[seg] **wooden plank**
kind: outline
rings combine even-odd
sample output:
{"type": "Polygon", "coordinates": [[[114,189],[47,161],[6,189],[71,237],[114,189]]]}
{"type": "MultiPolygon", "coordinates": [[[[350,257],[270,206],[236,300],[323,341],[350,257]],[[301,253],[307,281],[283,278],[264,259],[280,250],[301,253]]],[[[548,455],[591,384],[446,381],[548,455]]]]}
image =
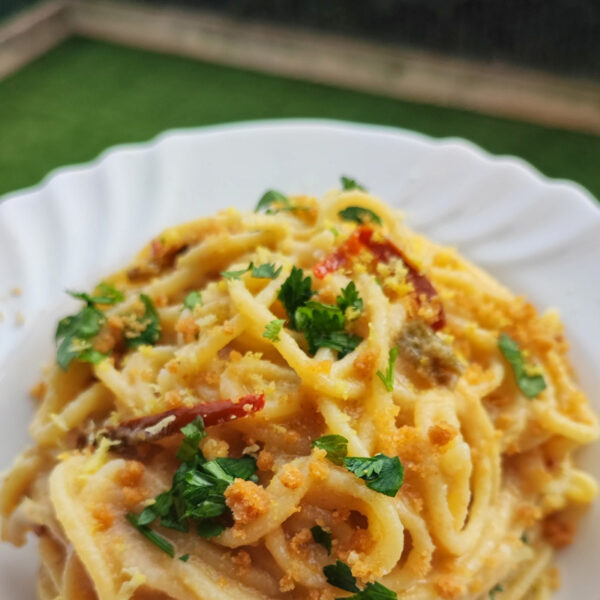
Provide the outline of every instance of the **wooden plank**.
{"type": "Polygon", "coordinates": [[[68,20],[69,3],[65,0],[51,0],[51,1],[40,4],[18,15],[0,27],[0,79],[14,72],[41,55],[69,36],[71,30],[68,20]]]}
{"type": "Polygon", "coordinates": [[[470,61],[392,45],[387,45],[284,26],[242,21],[211,12],[165,6],[160,7],[106,0],[57,0],[32,11],[29,34],[24,21],[16,34],[0,36],[0,77],[38,55],[69,32],[141,48],[197,58],[212,62],[371,92],[402,99],[460,108],[563,128],[600,134],[600,84],[586,80],[556,76],[511,66],[470,61]],[[8,39],[9,51],[3,54],[2,39],[8,39]],[[47,14],[45,27],[43,16],[44,6],[47,14]],[[24,41],[30,34],[33,43],[24,41]]]}

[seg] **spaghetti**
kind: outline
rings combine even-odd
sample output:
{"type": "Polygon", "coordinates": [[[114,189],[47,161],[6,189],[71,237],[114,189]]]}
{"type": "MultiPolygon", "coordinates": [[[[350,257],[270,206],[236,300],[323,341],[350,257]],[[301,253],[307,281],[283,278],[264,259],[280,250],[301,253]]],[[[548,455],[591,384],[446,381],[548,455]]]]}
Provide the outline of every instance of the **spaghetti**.
{"type": "Polygon", "coordinates": [[[596,496],[597,483],[574,465],[573,451],[598,438],[598,425],[568,363],[562,327],[555,311],[542,314],[454,252],[411,232],[387,206],[345,178],[345,190],[332,192],[321,199],[267,192],[252,215],[231,210],[165,231],[140,253],[131,266],[106,280],[92,294],[72,294],[84,303],[79,313],[61,320],[57,330],[58,356],[36,391],[39,402],[30,430],[35,443],[15,461],[0,494],[3,539],[21,546],[29,530],[38,535],[41,567],[37,588],[39,599],[176,599],[223,600],[305,599],[506,600],[550,599],[558,578],[551,565],[554,549],[572,542],[577,513],[596,496]]]}

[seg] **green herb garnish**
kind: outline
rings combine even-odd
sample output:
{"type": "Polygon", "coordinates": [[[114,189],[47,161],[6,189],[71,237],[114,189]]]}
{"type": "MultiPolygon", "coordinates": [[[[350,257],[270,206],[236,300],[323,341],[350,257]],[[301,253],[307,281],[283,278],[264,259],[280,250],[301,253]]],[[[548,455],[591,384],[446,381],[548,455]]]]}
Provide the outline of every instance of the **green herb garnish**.
{"type": "Polygon", "coordinates": [[[341,466],[347,455],[347,450],[348,440],[343,436],[335,434],[331,434],[329,435],[325,435],[313,441],[312,446],[326,451],[326,458],[335,464],[341,466]]]}
{"type": "Polygon", "coordinates": [[[252,272],[252,276],[256,278],[266,278],[273,279],[277,278],[281,271],[283,267],[275,268],[275,264],[270,263],[266,263],[257,267],[253,267],[252,272]]]}
{"type": "Polygon", "coordinates": [[[224,271],[220,273],[223,277],[229,280],[239,280],[242,275],[248,272],[254,268],[253,262],[249,262],[251,263],[244,269],[239,270],[235,271],[224,271]]]}
{"type": "Polygon", "coordinates": [[[207,539],[219,535],[226,527],[221,520],[231,514],[225,500],[224,490],[238,478],[257,482],[255,458],[247,456],[240,458],[217,458],[207,462],[198,446],[205,435],[203,420],[199,417],[181,429],[184,438],[177,453],[182,463],[173,476],[172,484],[170,489],[156,496],[154,503],[148,506],[138,515],[129,515],[128,520],[154,543],[157,535],[166,550],[168,543],[148,526],[158,519],[163,527],[189,533],[191,523],[196,526],[196,534],[207,539]]]}
{"type": "Polygon", "coordinates": [[[380,371],[377,371],[377,376],[380,378],[388,392],[392,392],[394,384],[394,365],[396,360],[398,356],[398,348],[395,347],[389,350],[388,367],[385,374],[380,371]]]}
{"type": "Polygon", "coordinates": [[[139,523],[139,516],[132,513],[126,515],[127,520],[141,533],[150,541],[163,551],[173,558],[174,556],[174,546],[159,534],[146,525],[139,523]]]}
{"type": "Polygon", "coordinates": [[[322,571],[326,577],[329,584],[346,591],[353,592],[359,592],[360,590],[357,585],[357,580],[353,575],[350,567],[338,559],[335,564],[325,566],[322,571]]]}
{"type": "Polygon", "coordinates": [[[229,280],[240,279],[241,275],[251,271],[254,278],[265,278],[274,279],[278,276],[282,269],[281,265],[277,270],[274,264],[266,263],[257,267],[254,266],[253,262],[250,262],[248,266],[244,269],[236,271],[227,271],[221,272],[222,276],[229,280]]]}
{"type": "Polygon", "coordinates": [[[312,281],[310,276],[303,278],[303,270],[294,266],[290,274],[282,285],[278,293],[278,298],[283,305],[288,315],[291,328],[297,329],[295,316],[296,310],[310,300],[315,292],[312,289],[312,281]]]}
{"type": "Polygon", "coordinates": [[[202,305],[202,296],[200,291],[192,291],[184,297],[183,306],[193,311],[194,307],[198,305],[202,305]]]}
{"type": "Polygon", "coordinates": [[[358,183],[355,179],[345,176],[341,176],[340,180],[344,191],[352,190],[353,189],[357,189],[363,191],[367,191],[365,187],[358,183]]]}
{"type": "Polygon", "coordinates": [[[315,354],[319,348],[327,347],[337,351],[339,359],[354,350],[363,339],[359,336],[345,332],[346,317],[338,306],[327,305],[316,301],[310,301],[296,310],[295,319],[298,330],[304,332],[308,345],[309,354],[315,354]]]}
{"type": "Polygon", "coordinates": [[[57,351],[57,361],[62,369],[66,370],[71,361],[76,358],[81,361],[96,364],[108,356],[108,355],[98,351],[92,347],[92,338],[99,334],[106,320],[104,313],[97,308],[95,304],[100,299],[104,305],[112,303],[108,296],[92,297],[85,293],[67,292],[76,299],[83,300],[86,304],[79,313],[64,318],[59,321],[55,335],[58,346],[57,351]]]}
{"type": "Polygon", "coordinates": [[[285,322],[285,319],[275,319],[266,324],[264,332],[262,337],[266,338],[274,342],[279,342],[280,340],[279,335],[285,322]]]}
{"type": "Polygon", "coordinates": [[[265,192],[259,201],[255,209],[255,213],[266,208],[267,212],[274,210],[271,208],[273,204],[280,204],[285,207],[289,207],[290,205],[289,199],[285,195],[278,191],[274,190],[269,190],[265,192]]]}
{"type": "Polygon", "coordinates": [[[183,562],[187,562],[189,560],[190,556],[189,554],[186,554],[179,557],[179,560],[183,562]]]}
{"type": "Polygon", "coordinates": [[[373,457],[347,457],[347,451],[348,440],[343,436],[335,434],[331,434],[320,437],[312,442],[312,446],[326,451],[328,460],[339,466],[343,466],[359,478],[363,479],[368,487],[393,498],[403,484],[404,470],[398,457],[389,457],[383,454],[378,454],[373,457]]]}
{"type": "Polygon", "coordinates": [[[373,457],[348,457],[344,459],[344,464],[347,469],[358,477],[364,480],[367,486],[375,491],[394,498],[403,483],[404,469],[398,457],[389,457],[383,454],[378,454],[373,457]]]}
{"type": "Polygon", "coordinates": [[[354,313],[352,318],[357,318],[363,310],[363,301],[360,297],[355,284],[352,280],[346,287],[341,290],[341,295],[336,297],[337,305],[344,315],[348,317],[348,308],[354,313]]]}
{"type": "Polygon", "coordinates": [[[327,551],[328,555],[331,555],[332,545],[332,537],[331,533],[317,525],[310,529],[313,537],[314,541],[324,547],[327,551]]]}
{"type": "Polygon", "coordinates": [[[498,346],[504,356],[512,367],[516,382],[523,394],[529,398],[535,397],[547,387],[544,379],[541,374],[529,374],[523,355],[517,343],[505,333],[501,333],[498,342],[498,346]]]}
{"type": "Polygon", "coordinates": [[[496,596],[496,594],[504,591],[503,585],[497,584],[489,591],[489,596],[490,600],[495,600],[496,596]]]}
{"type": "Polygon", "coordinates": [[[328,565],[322,569],[329,584],[346,591],[354,593],[354,595],[346,598],[345,600],[397,600],[397,594],[388,588],[379,583],[367,583],[362,590],[358,587],[356,578],[353,575],[349,566],[339,560],[333,565],[328,565]]]}
{"type": "Polygon", "coordinates": [[[126,345],[130,348],[137,347],[143,345],[154,345],[160,337],[161,333],[161,326],[158,314],[150,298],[144,294],[140,294],[140,301],[144,304],[145,310],[144,315],[137,321],[145,327],[140,333],[136,330],[126,328],[125,333],[126,345]]]}
{"type": "Polygon", "coordinates": [[[349,206],[342,210],[338,214],[342,219],[362,224],[373,222],[381,225],[382,223],[381,218],[376,213],[369,209],[357,206],[349,206]]]}

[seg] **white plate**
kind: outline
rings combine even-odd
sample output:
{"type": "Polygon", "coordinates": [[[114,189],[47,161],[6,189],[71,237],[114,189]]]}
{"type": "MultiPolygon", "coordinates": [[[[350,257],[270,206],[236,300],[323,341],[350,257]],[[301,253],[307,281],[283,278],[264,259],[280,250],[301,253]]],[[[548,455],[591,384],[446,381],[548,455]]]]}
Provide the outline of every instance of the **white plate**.
{"type": "MultiPolygon", "coordinates": [[[[541,308],[556,306],[561,310],[572,345],[572,356],[583,386],[600,410],[600,287],[598,261],[600,254],[600,210],[594,199],[573,183],[549,181],[520,160],[492,157],[463,140],[436,140],[397,129],[321,121],[297,120],[253,123],[169,132],[146,144],[122,146],[109,150],[91,164],[56,170],[40,186],[7,196],[0,206],[0,308],[5,317],[0,327],[0,468],[7,467],[15,454],[28,443],[26,429],[33,410],[26,391],[37,379],[40,365],[53,356],[52,334],[57,318],[76,306],[63,293],[64,288],[85,289],[132,257],[140,247],[164,228],[232,205],[249,210],[267,188],[319,195],[337,185],[340,174],[352,175],[388,202],[405,210],[409,224],[439,242],[452,245],[517,292],[525,293],[541,308]],[[25,327],[14,324],[17,309],[25,314],[25,327]],[[22,297],[12,297],[8,291],[17,286],[23,289],[22,297]]],[[[597,507],[589,513],[574,546],[560,556],[564,583],[557,599],[599,600],[600,572],[596,564],[600,548],[600,517],[597,507]]],[[[0,545],[0,598],[21,600],[34,598],[35,551],[32,544],[19,551],[0,545]]],[[[582,457],[586,466],[600,477],[600,449],[597,444],[582,457]]]]}

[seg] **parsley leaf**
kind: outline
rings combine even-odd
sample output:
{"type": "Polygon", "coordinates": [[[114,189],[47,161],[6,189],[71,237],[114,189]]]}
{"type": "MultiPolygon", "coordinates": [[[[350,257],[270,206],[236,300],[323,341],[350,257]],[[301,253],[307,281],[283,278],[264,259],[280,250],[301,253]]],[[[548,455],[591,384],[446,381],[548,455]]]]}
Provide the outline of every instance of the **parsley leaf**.
{"type": "Polygon", "coordinates": [[[187,562],[189,560],[190,556],[189,554],[186,554],[179,557],[179,560],[183,562],[187,562]]]}
{"type": "Polygon", "coordinates": [[[336,297],[337,304],[341,311],[347,316],[348,308],[354,313],[353,318],[357,318],[363,309],[363,301],[360,297],[354,281],[351,281],[346,287],[341,290],[341,295],[336,297]]]}
{"type": "Polygon", "coordinates": [[[489,596],[490,600],[495,600],[496,596],[496,594],[504,591],[503,585],[497,584],[489,591],[489,596]]]}
{"type": "Polygon", "coordinates": [[[353,575],[350,567],[338,559],[335,564],[324,566],[323,572],[329,584],[349,592],[360,592],[356,582],[357,580],[353,575]]]}
{"type": "Polygon", "coordinates": [[[263,209],[267,209],[267,212],[270,212],[273,204],[280,204],[285,207],[289,207],[290,203],[288,198],[280,192],[275,190],[267,190],[263,195],[259,201],[255,209],[255,212],[258,212],[263,209]]]}
{"type": "Polygon", "coordinates": [[[199,522],[197,526],[197,532],[198,536],[207,539],[207,540],[213,537],[217,537],[219,535],[225,530],[225,526],[219,523],[214,520],[207,519],[199,522]]]}
{"type": "Polygon", "coordinates": [[[297,329],[297,325],[295,316],[296,310],[310,300],[314,293],[312,289],[312,281],[310,275],[303,279],[303,270],[294,266],[290,274],[281,287],[278,293],[278,298],[283,305],[289,318],[291,328],[297,329]]]}
{"type": "Polygon", "coordinates": [[[504,356],[511,366],[518,386],[525,396],[532,398],[536,396],[547,387],[544,379],[541,374],[529,374],[526,366],[524,357],[517,343],[505,333],[501,333],[498,342],[498,346],[504,356]]]}
{"type": "Polygon", "coordinates": [[[328,555],[331,555],[332,545],[332,537],[331,533],[317,525],[310,529],[313,537],[314,541],[324,547],[327,551],[328,555]]]}
{"type": "Polygon", "coordinates": [[[147,526],[139,523],[138,516],[130,512],[126,517],[129,522],[141,533],[161,550],[173,558],[174,556],[174,546],[159,534],[147,526]]]}
{"type": "Polygon", "coordinates": [[[58,346],[57,351],[57,362],[62,369],[66,370],[71,361],[76,358],[82,361],[97,364],[108,355],[93,349],[91,339],[99,333],[106,320],[104,314],[94,306],[94,298],[84,293],[67,292],[74,297],[83,300],[87,303],[78,314],[66,317],[59,321],[55,335],[58,346]]]}
{"type": "Polygon", "coordinates": [[[348,440],[343,436],[335,434],[328,434],[330,435],[325,435],[313,441],[312,446],[326,451],[326,458],[335,464],[340,466],[343,465],[343,460],[347,455],[347,450],[348,440]]]}
{"type": "Polygon", "coordinates": [[[380,371],[377,371],[377,375],[381,380],[386,388],[387,392],[392,392],[394,384],[394,365],[396,360],[398,356],[398,348],[395,347],[389,350],[388,368],[385,374],[380,371]]]}
{"type": "Polygon", "coordinates": [[[356,180],[346,176],[341,176],[340,180],[344,191],[356,189],[363,191],[367,191],[365,187],[358,183],[356,180]]]}
{"type": "Polygon", "coordinates": [[[275,319],[266,324],[264,332],[262,337],[266,338],[274,342],[279,342],[280,340],[279,335],[285,322],[285,319],[275,319]]]}
{"type": "Polygon", "coordinates": [[[298,330],[304,332],[308,345],[309,354],[315,354],[320,347],[328,347],[339,352],[337,357],[341,358],[353,350],[363,340],[359,336],[347,333],[344,330],[346,319],[343,313],[338,306],[327,305],[316,301],[310,301],[296,310],[295,319],[298,330]]]}
{"type": "Polygon", "coordinates": [[[206,435],[203,418],[198,416],[196,419],[182,428],[181,432],[184,436],[176,455],[179,460],[183,462],[186,462],[192,459],[198,452],[198,447],[200,442],[206,435]]]}
{"type": "Polygon", "coordinates": [[[161,326],[158,314],[150,298],[144,294],[140,294],[140,299],[144,305],[145,309],[144,315],[137,321],[146,327],[141,331],[126,328],[125,333],[126,345],[131,348],[143,345],[154,345],[160,337],[161,333],[161,326]]]}
{"type": "Polygon", "coordinates": [[[240,458],[217,458],[207,462],[198,446],[205,433],[203,420],[199,417],[181,429],[184,437],[176,456],[183,462],[173,476],[171,488],[156,496],[154,503],[145,508],[139,515],[131,515],[127,518],[145,535],[155,543],[155,533],[148,526],[159,517],[161,526],[184,532],[190,531],[190,521],[194,522],[198,536],[208,539],[219,535],[226,528],[220,519],[222,515],[231,515],[226,503],[224,493],[228,486],[238,478],[257,482],[255,458],[247,456],[240,458]]]}
{"type": "Polygon", "coordinates": [[[93,306],[97,304],[108,305],[115,304],[124,300],[124,294],[111,285],[106,283],[102,283],[97,286],[102,295],[98,296],[90,296],[88,293],[68,291],[66,292],[74,298],[82,300],[88,304],[88,306],[93,306]]]}
{"type": "Polygon", "coordinates": [[[192,291],[184,297],[183,306],[187,309],[192,310],[198,305],[202,305],[202,296],[200,291],[192,291]]]}
{"type": "Polygon", "coordinates": [[[346,600],[397,600],[397,594],[392,590],[377,582],[373,583],[368,583],[364,589],[358,593],[345,599],[346,600]]]}
{"type": "Polygon", "coordinates": [[[278,276],[282,269],[281,265],[277,270],[274,263],[266,263],[252,269],[252,276],[256,278],[265,278],[274,279],[278,276]]]}
{"type": "Polygon", "coordinates": [[[362,224],[373,222],[381,226],[382,224],[381,218],[373,211],[367,208],[356,206],[349,206],[337,213],[342,219],[362,224]]]}
{"type": "Polygon", "coordinates": [[[378,454],[373,457],[346,457],[343,461],[346,468],[357,476],[365,481],[367,486],[375,491],[394,498],[403,483],[404,469],[398,457],[389,457],[383,454],[378,454]]]}
{"type": "Polygon", "coordinates": [[[235,279],[239,280],[242,275],[248,272],[255,267],[251,261],[247,268],[241,270],[235,271],[224,271],[219,274],[229,280],[233,280],[235,279]]]}
{"type": "Polygon", "coordinates": [[[349,566],[339,560],[337,560],[335,565],[328,565],[322,569],[329,584],[349,592],[353,592],[354,596],[349,596],[344,600],[397,600],[397,594],[388,588],[379,583],[367,583],[364,589],[360,590],[357,585],[357,580],[353,575],[349,566]]]}

